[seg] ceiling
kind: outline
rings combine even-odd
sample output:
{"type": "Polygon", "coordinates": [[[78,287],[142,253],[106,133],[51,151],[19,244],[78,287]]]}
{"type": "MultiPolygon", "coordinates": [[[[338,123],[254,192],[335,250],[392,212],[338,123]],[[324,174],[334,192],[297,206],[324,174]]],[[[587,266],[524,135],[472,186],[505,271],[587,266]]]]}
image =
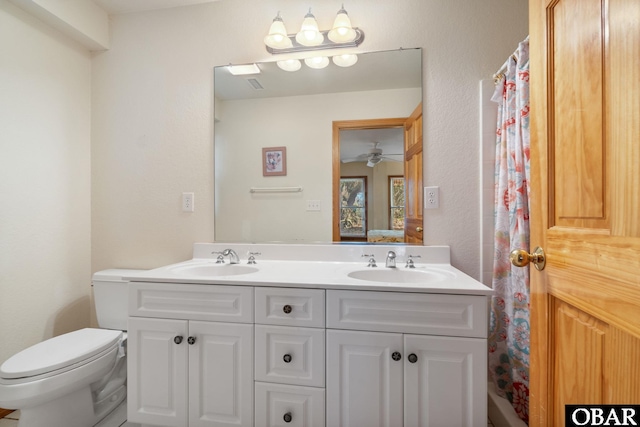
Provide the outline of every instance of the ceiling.
{"type": "Polygon", "coordinates": [[[162,9],[185,6],[197,4],[213,2],[219,0],[92,0],[110,15],[146,11],[158,9],[162,9]]]}

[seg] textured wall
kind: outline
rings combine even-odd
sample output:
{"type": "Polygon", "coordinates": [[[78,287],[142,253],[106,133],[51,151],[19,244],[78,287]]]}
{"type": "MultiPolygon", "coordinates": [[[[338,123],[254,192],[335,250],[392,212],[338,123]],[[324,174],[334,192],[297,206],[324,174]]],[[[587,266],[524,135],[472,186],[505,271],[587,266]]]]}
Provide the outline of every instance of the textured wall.
{"type": "Polygon", "coordinates": [[[0,0],[0,284],[0,363],[18,351],[51,336],[88,326],[89,322],[90,264],[90,124],[91,58],[87,50],[7,1],[0,0]]]}
{"type": "MultiPolygon", "coordinates": [[[[310,4],[296,0],[224,0],[203,5],[111,17],[111,50],[95,54],[93,61],[92,192],[92,270],[110,267],[152,267],[189,258],[193,241],[213,241],[213,66],[272,59],[261,42],[275,13],[280,10],[293,33],[310,4]],[[196,192],[196,213],[188,214],[180,212],[180,194],[184,191],[196,192]]],[[[413,0],[385,1],[352,0],[346,5],[354,25],[363,28],[367,36],[360,49],[366,51],[416,47],[423,47],[424,151],[425,185],[440,185],[440,209],[425,212],[425,243],[451,245],[453,265],[480,279],[480,204],[481,200],[478,81],[491,76],[528,33],[527,0],[413,0]]],[[[330,26],[340,4],[318,1],[311,5],[322,29],[330,26]]]]}

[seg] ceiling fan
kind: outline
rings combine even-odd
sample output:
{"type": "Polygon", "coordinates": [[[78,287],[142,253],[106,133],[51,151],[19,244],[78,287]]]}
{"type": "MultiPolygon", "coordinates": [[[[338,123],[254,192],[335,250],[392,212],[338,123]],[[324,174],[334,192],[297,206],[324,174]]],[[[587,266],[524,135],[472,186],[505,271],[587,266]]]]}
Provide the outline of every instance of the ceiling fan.
{"type": "Polygon", "coordinates": [[[388,156],[402,156],[402,153],[398,154],[388,154],[387,156],[383,155],[383,150],[378,147],[379,142],[374,142],[373,148],[369,149],[369,151],[358,156],[354,158],[346,159],[342,160],[342,163],[355,162],[362,162],[367,161],[367,166],[373,167],[381,161],[383,160],[396,161],[402,161],[388,156]]]}

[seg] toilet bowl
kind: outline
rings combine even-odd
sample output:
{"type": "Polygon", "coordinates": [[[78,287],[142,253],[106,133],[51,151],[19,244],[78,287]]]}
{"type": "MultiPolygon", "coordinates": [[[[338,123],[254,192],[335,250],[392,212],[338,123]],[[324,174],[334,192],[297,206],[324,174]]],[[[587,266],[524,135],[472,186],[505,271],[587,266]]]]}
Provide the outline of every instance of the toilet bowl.
{"type": "Polygon", "coordinates": [[[122,276],[134,274],[135,270],[106,270],[93,275],[94,299],[99,327],[106,329],[86,328],[49,339],[26,349],[11,357],[0,366],[0,407],[22,410],[18,427],[89,427],[97,424],[126,399],[126,331],[128,295],[127,283],[122,276]]]}

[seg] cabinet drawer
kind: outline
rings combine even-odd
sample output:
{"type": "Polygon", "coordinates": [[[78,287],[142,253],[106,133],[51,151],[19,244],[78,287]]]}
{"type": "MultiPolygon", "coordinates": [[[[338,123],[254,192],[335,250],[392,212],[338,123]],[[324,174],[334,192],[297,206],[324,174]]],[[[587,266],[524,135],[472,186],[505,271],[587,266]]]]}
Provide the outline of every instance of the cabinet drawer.
{"type": "Polygon", "coordinates": [[[255,382],[255,427],[325,427],[325,390],[321,388],[306,387],[255,382]]]}
{"type": "Polygon", "coordinates": [[[487,324],[488,306],[486,296],[435,294],[355,291],[341,291],[327,290],[327,328],[439,335],[487,338],[487,324]]]}
{"type": "Polygon", "coordinates": [[[261,381],[320,387],[324,387],[325,379],[325,329],[255,325],[255,381],[261,381]]]}
{"type": "Polygon", "coordinates": [[[253,288],[248,286],[191,285],[187,284],[147,283],[133,283],[129,285],[129,316],[179,319],[205,320],[222,322],[253,323],[253,288]]]}
{"type": "Polygon", "coordinates": [[[256,301],[255,314],[256,323],[278,325],[298,326],[324,328],[325,324],[325,291],[316,289],[283,288],[255,287],[255,294],[256,301]]]}

